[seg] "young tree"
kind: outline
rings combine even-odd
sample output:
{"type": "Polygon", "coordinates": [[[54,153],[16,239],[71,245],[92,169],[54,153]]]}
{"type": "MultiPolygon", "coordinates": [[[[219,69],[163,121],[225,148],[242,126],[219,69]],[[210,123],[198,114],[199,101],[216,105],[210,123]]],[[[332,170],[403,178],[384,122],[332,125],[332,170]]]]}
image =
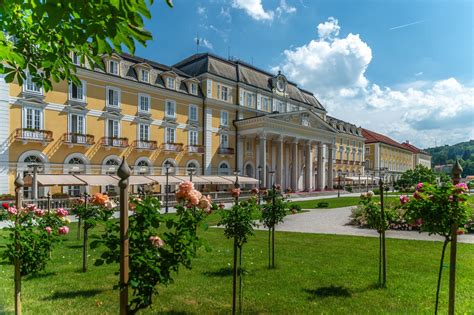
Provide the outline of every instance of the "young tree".
{"type": "MultiPolygon", "coordinates": [[[[76,66],[72,61],[69,54],[74,53],[80,57],[82,63],[87,62],[92,65],[101,66],[100,58],[102,54],[109,54],[114,50],[120,53],[124,47],[133,55],[136,42],[145,45],[152,37],[151,33],[144,29],[144,18],[151,18],[148,6],[152,4],[154,0],[76,1],[50,0],[46,1],[36,0],[11,0],[1,1],[0,10],[0,73],[4,73],[6,82],[11,82],[16,78],[21,85],[25,77],[25,69],[31,75],[33,82],[43,86],[46,91],[52,89],[52,81],[70,80],[76,81],[76,66]]],[[[168,6],[172,7],[172,0],[165,0],[168,6]]]]}

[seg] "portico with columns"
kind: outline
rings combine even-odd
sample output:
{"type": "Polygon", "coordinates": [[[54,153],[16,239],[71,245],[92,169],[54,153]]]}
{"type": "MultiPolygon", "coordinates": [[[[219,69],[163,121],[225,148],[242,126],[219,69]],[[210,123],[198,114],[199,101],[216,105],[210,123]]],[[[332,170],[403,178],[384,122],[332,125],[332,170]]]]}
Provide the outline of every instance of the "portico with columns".
{"type": "Polygon", "coordinates": [[[318,115],[309,111],[300,111],[288,113],[277,113],[240,120],[235,122],[238,129],[237,146],[237,167],[245,175],[260,179],[262,187],[271,187],[272,183],[281,185],[282,189],[290,189],[294,191],[307,191],[322,190],[333,187],[333,172],[328,170],[333,170],[333,145],[335,141],[336,131],[318,115]],[[273,177],[269,172],[274,172],[273,177]]]}

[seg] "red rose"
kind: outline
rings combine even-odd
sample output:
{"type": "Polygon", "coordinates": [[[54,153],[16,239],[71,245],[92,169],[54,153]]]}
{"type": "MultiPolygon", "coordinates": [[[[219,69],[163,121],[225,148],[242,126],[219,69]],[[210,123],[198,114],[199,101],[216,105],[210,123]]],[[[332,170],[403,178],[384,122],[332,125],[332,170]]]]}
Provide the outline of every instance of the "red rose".
{"type": "Polygon", "coordinates": [[[2,206],[5,210],[9,208],[9,204],[7,203],[2,203],[2,206]]]}

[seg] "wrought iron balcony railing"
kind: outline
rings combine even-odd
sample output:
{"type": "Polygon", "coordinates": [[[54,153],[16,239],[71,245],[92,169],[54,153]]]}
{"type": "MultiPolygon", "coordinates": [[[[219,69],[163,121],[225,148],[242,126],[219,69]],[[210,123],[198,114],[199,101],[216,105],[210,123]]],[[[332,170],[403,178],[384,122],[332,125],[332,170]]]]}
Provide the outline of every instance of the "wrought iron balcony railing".
{"type": "Polygon", "coordinates": [[[63,142],[69,144],[88,145],[92,145],[95,143],[94,140],[95,139],[93,135],[86,134],[72,133],[65,133],[63,136],[63,142]]]}
{"type": "Polygon", "coordinates": [[[33,129],[25,128],[19,128],[15,130],[15,140],[26,141],[50,142],[53,141],[53,135],[52,131],[46,130],[33,129]]]}
{"type": "Polygon", "coordinates": [[[201,145],[188,145],[187,147],[187,151],[188,153],[203,154],[205,153],[205,147],[201,145]]]}
{"type": "Polygon", "coordinates": [[[183,144],[181,143],[162,143],[161,148],[163,151],[172,152],[181,152],[183,149],[183,144]]]}
{"type": "Polygon", "coordinates": [[[136,140],[133,142],[133,146],[135,149],[142,150],[156,150],[157,148],[157,143],[156,141],[144,140],[136,140]]]}
{"type": "Polygon", "coordinates": [[[109,147],[124,148],[128,147],[129,146],[128,142],[128,138],[107,137],[106,137],[102,137],[100,143],[103,146],[109,147]]]}
{"type": "Polygon", "coordinates": [[[233,155],[234,153],[234,148],[224,147],[219,147],[218,150],[218,154],[225,155],[233,155]]]}

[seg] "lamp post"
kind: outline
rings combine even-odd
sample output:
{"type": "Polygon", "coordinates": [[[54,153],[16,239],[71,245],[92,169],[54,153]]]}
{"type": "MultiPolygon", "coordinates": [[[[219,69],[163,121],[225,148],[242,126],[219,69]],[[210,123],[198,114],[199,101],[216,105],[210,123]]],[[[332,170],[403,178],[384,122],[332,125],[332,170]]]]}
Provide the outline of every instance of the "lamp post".
{"type": "MultiPolygon", "coordinates": [[[[237,284],[237,253],[238,247],[237,238],[235,235],[234,240],[233,248],[234,246],[233,263],[233,289],[232,310],[232,314],[235,315],[236,313],[236,306],[237,284]]],[[[239,189],[240,187],[238,176],[240,171],[236,169],[234,172],[235,177],[234,188],[235,189],[239,189]]],[[[237,193],[235,196],[235,201],[236,207],[232,207],[232,211],[237,211],[237,207],[239,200],[239,196],[237,193]]],[[[240,286],[241,286],[241,282],[240,281],[240,286]]],[[[241,291],[241,287],[240,288],[241,291]]]]}
{"type": "Polygon", "coordinates": [[[361,184],[360,179],[361,175],[360,171],[358,174],[358,190],[360,193],[361,184]]]}
{"type": "Polygon", "coordinates": [[[340,197],[340,193],[341,181],[342,171],[340,170],[338,170],[338,193],[337,197],[339,198],[340,197]]]}
{"type": "Polygon", "coordinates": [[[188,175],[190,176],[190,180],[192,183],[192,176],[196,174],[196,168],[192,167],[188,169],[188,175]]]}
{"type": "Polygon", "coordinates": [[[32,199],[35,200],[38,198],[38,183],[37,176],[39,169],[41,166],[41,164],[37,163],[33,163],[28,165],[29,168],[32,168],[33,175],[32,180],[32,188],[31,186],[32,192],[32,199]]]}
{"type": "Polygon", "coordinates": [[[384,198],[384,188],[383,177],[385,169],[380,169],[379,172],[380,177],[379,179],[380,199],[381,219],[382,225],[381,240],[382,258],[381,256],[382,262],[382,266],[379,266],[383,269],[381,275],[379,270],[379,283],[382,288],[386,288],[386,260],[385,237],[385,221],[384,198]],[[381,276],[382,278],[381,280],[380,278],[381,276]]]}
{"type": "Polygon", "coordinates": [[[171,163],[168,161],[167,160],[164,164],[166,172],[166,177],[165,194],[165,213],[168,213],[169,207],[168,203],[169,185],[169,170],[171,166],[171,163]]]}
{"type": "Polygon", "coordinates": [[[258,197],[258,203],[260,206],[261,202],[261,198],[260,194],[261,186],[261,176],[262,166],[260,165],[257,167],[258,171],[258,192],[259,190],[258,197]]]}

